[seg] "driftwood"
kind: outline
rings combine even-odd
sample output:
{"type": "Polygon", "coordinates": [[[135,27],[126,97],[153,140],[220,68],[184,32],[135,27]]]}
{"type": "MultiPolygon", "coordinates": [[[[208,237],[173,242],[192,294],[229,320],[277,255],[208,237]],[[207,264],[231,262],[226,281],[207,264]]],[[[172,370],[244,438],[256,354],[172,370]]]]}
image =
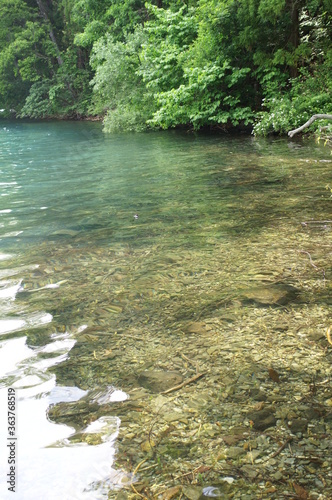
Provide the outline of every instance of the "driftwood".
{"type": "Polygon", "coordinates": [[[204,373],[200,373],[198,374],[197,374],[191,378],[186,380],[182,383],[169,389],[165,391],[161,392],[161,394],[167,394],[171,392],[176,391],[185,386],[191,383],[204,376],[206,374],[204,373]]]}
{"type": "Polygon", "coordinates": [[[296,129],[289,131],[288,134],[289,137],[293,137],[296,134],[300,132],[311,125],[315,120],[319,119],[323,119],[332,120],[332,115],[330,114],[315,114],[303,125],[300,127],[296,129]]]}

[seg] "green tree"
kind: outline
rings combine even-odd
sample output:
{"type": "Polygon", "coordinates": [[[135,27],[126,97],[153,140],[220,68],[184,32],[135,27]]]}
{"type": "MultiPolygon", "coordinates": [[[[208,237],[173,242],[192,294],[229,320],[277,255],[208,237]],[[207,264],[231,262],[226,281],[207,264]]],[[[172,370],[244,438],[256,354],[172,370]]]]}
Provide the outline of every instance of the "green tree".
{"type": "Polygon", "coordinates": [[[0,97],[1,107],[7,109],[15,109],[21,106],[28,94],[30,86],[42,76],[45,71],[49,71],[51,60],[43,54],[45,45],[49,51],[52,51],[52,47],[47,38],[47,33],[44,26],[38,24],[38,9],[30,6],[22,0],[1,0],[0,5],[0,97]]]}
{"type": "MultiPolygon", "coordinates": [[[[308,120],[312,114],[323,113],[330,113],[332,109],[331,95],[332,79],[332,60],[331,41],[332,4],[331,0],[321,1],[312,0],[308,2],[294,2],[297,12],[294,23],[289,8],[294,4],[286,2],[285,18],[287,28],[283,46],[277,47],[270,54],[263,51],[257,52],[254,60],[257,65],[256,76],[261,86],[263,97],[263,108],[267,111],[258,113],[254,130],[255,134],[284,133],[299,126],[308,120]]],[[[310,130],[319,126],[315,123],[310,130]]]]}
{"type": "Polygon", "coordinates": [[[145,127],[162,127],[191,126],[196,129],[207,126],[226,128],[254,124],[255,133],[284,132],[306,119],[310,113],[331,113],[330,97],[332,65],[331,34],[332,0],[154,0],[146,3],[142,0],[0,0],[0,108],[17,110],[18,116],[43,117],[58,116],[76,118],[89,114],[105,114],[105,129],[111,131],[118,129],[141,130],[145,127]]]}
{"type": "Polygon", "coordinates": [[[125,42],[115,41],[111,35],[107,35],[94,44],[91,61],[92,66],[95,70],[95,75],[92,81],[94,93],[94,111],[99,114],[105,114],[104,125],[106,131],[141,130],[146,128],[146,121],[151,115],[151,108],[153,104],[153,97],[147,89],[137,71],[140,65],[139,52],[145,37],[142,29],[137,29],[134,34],[127,34],[125,42]]]}
{"type": "Polygon", "coordinates": [[[233,65],[224,43],[228,34],[232,29],[231,2],[199,2],[198,9],[182,7],[176,11],[157,9],[150,9],[156,19],[147,22],[144,27],[149,36],[148,43],[143,47],[140,71],[148,88],[153,89],[158,108],[149,123],[166,128],[181,125],[190,125],[197,129],[206,126],[218,126],[229,123],[236,125],[242,122],[247,124],[252,117],[252,112],[246,101],[246,91],[241,91],[251,69],[245,66],[241,67],[238,62],[233,65]],[[223,19],[227,21],[221,30],[220,23],[223,19]]]}

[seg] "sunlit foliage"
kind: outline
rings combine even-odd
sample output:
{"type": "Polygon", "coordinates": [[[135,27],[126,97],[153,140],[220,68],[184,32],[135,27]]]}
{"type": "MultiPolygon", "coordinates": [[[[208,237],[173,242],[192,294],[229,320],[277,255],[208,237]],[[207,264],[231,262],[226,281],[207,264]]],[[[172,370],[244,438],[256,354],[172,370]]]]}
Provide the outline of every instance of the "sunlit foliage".
{"type": "Polygon", "coordinates": [[[0,0],[0,109],[15,110],[17,117],[62,117],[77,118],[93,115],[104,116],[105,131],[138,130],[184,126],[199,129],[203,127],[227,129],[235,127],[253,129],[255,134],[283,133],[296,126],[313,113],[331,113],[332,33],[332,0],[157,0],[146,2],[138,0],[0,0]]]}

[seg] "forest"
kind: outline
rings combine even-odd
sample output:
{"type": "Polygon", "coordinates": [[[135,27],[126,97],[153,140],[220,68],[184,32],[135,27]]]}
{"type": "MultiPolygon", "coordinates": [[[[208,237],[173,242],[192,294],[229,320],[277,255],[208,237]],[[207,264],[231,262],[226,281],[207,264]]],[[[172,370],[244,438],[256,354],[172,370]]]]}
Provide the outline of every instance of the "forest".
{"type": "MultiPolygon", "coordinates": [[[[313,114],[332,113],[331,89],[332,77],[332,0],[158,0],[146,2],[142,0],[0,0],[0,105],[2,117],[42,119],[103,119],[105,132],[136,131],[182,127],[193,129],[245,130],[257,135],[284,134],[306,122],[313,114]]],[[[310,126],[312,130],[329,123],[317,121],[310,126]]]]}

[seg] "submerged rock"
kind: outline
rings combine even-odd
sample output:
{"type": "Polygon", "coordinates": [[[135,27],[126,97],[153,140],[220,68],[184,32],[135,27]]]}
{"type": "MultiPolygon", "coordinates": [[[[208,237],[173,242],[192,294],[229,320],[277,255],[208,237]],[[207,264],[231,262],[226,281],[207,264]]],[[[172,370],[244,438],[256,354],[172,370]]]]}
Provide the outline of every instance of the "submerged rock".
{"type": "Polygon", "coordinates": [[[248,413],[247,415],[248,419],[252,421],[253,422],[253,426],[255,430],[261,430],[261,431],[273,426],[276,424],[276,419],[273,413],[273,412],[272,408],[267,408],[265,409],[248,413]]]}
{"type": "Polygon", "coordinates": [[[305,432],[307,429],[308,424],[308,420],[304,418],[296,418],[289,422],[288,425],[292,432],[294,433],[301,432],[305,432]]]}
{"type": "Polygon", "coordinates": [[[138,381],[141,386],[155,393],[162,392],[167,390],[183,382],[182,376],[175,372],[157,371],[152,370],[142,372],[139,376],[138,381]]]}
{"type": "Polygon", "coordinates": [[[205,324],[207,323],[200,321],[196,322],[192,322],[187,325],[184,329],[185,332],[191,334],[191,333],[196,334],[204,334],[211,329],[205,324]]]}
{"type": "Polygon", "coordinates": [[[74,237],[78,235],[80,231],[76,230],[68,229],[62,229],[54,231],[49,235],[52,237],[56,237],[67,236],[74,237]]]}
{"type": "Polygon", "coordinates": [[[298,293],[298,290],[290,285],[282,284],[276,284],[272,285],[264,286],[259,286],[251,288],[247,290],[242,293],[243,300],[247,302],[253,302],[262,305],[283,305],[295,299],[298,293]]]}
{"type": "Polygon", "coordinates": [[[242,455],[246,453],[246,452],[243,447],[240,447],[232,446],[228,449],[227,456],[228,458],[235,459],[242,455]]]}
{"type": "Polygon", "coordinates": [[[260,389],[256,388],[252,388],[249,392],[250,396],[256,401],[265,401],[267,400],[267,396],[265,392],[260,389]]]}
{"type": "Polygon", "coordinates": [[[190,485],[188,486],[184,486],[182,489],[182,491],[186,498],[187,498],[190,500],[197,500],[201,497],[203,490],[203,488],[199,486],[194,486],[190,485]]]}

